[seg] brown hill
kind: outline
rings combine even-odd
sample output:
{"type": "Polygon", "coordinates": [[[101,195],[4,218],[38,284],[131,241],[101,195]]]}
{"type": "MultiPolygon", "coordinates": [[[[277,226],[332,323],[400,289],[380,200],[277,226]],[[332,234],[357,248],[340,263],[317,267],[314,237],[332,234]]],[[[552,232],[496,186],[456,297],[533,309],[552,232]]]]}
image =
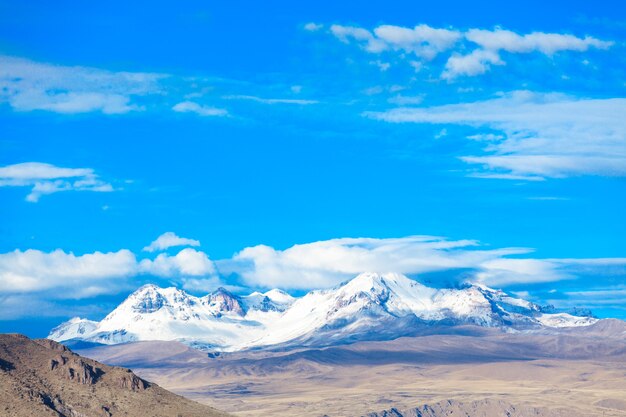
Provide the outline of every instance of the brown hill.
{"type": "Polygon", "coordinates": [[[47,339],[32,340],[20,334],[0,334],[0,416],[22,417],[44,416],[67,417],[110,417],[114,416],[151,417],[165,416],[182,417],[227,417],[228,414],[184,398],[136,376],[130,369],[108,366],[87,358],[81,357],[62,345],[47,339]]]}

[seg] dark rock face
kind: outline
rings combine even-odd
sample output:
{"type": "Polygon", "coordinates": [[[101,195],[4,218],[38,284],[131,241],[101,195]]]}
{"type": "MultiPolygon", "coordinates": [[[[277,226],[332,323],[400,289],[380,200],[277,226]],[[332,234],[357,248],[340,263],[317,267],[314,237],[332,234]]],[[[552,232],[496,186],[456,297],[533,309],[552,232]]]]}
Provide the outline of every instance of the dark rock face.
{"type": "Polygon", "coordinates": [[[74,380],[81,384],[90,385],[95,383],[98,379],[100,373],[102,372],[98,369],[94,370],[94,368],[80,359],[74,360],[68,364],[68,376],[70,380],[74,380]]]}
{"type": "Polygon", "coordinates": [[[241,316],[245,316],[246,312],[240,299],[225,289],[220,287],[213,293],[208,296],[207,303],[212,306],[216,306],[219,311],[224,311],[233,312],[241,316]]]}
{"type": "Polygon", "coordinates": [[[141,391],[146,389],[150,385],[146,381],[133,374],[129,371],[129,375],[125,376],[119,378],[119,387],[133,391],[141,391]]]}
{"type": "Polygon", "coordinates": [[[66,379],[85,385],[90,385],[95,384],[103,373],[102,369],[92,366],[81,359],[73,356],[69,357],[61,355],[48,360],[48,368],[50,371],[59,372],[65,375],[66,379]]]}

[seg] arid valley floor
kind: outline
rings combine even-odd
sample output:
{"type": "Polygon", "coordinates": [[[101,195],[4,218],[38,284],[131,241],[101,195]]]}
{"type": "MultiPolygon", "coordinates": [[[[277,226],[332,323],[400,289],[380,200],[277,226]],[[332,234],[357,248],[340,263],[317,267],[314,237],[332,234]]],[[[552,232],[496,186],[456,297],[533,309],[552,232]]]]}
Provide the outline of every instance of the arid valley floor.
{"type": "Polygon", "coordinates": [[[452,334],[438,334],[379,342],[363,342],[337,347],[269,352],[247,352],[224,354],[217,358],[208,358],[206,354],[174,342],[143,342],[79,350],[80,354],[108,363],[129,366],[139,375],[179,394],[239,416],[293,415],[304,416],[468,416],[626,416],[626,354],[625,327],[622,321],[608,321],[592,329],[565,331],[558,335],[518,335],[473,328],[458,329],[452,334]]]}

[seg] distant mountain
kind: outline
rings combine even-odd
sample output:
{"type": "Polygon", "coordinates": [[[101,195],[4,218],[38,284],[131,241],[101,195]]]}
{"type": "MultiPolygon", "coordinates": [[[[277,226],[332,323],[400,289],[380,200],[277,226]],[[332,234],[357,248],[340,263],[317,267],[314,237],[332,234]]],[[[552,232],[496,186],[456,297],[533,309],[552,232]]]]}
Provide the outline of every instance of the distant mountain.
{"type": "Polygon", "coordinates": [[[386,274],[364,273],[332,289],[313,291],[300,298],[294,298],[283,291],[275,289],[264,293],[256,292],[247,296],[237,296],[222,288],[203,297],[194,297],[177,288],[160,288],[154,285],[147,285],[138,289],[100,322],[76,318],[62,324],[51,331],[49,338],[59,341],[80,341],[108,344],[147,340],[177,340],[195,347],[232,351],[280,345],[319,346],[338,344],[359,340],[385,340],[418,333],[431,326],[451,326],[469,324],[486,327],[495,327],[510,331],[585,326],[597,323],[597,318],[545,311],[540,306],[484,286],[474,285],[459,289],[436,289],[425,286],[400,274],[386,274]]]}
{"type": "Polygon", "coordinates": [[[205,417],[227,417],[227,414],[206,406],[181,397],[138,377],[128,369],[109,366],[77,355],[64,346],[48,339],[32,340],[19,334],[0,334],[0,416],[25,417],[42,416],[73,417],[100,416],[104,417],[121,416],[148,417],[170,416],[205,417]]]}

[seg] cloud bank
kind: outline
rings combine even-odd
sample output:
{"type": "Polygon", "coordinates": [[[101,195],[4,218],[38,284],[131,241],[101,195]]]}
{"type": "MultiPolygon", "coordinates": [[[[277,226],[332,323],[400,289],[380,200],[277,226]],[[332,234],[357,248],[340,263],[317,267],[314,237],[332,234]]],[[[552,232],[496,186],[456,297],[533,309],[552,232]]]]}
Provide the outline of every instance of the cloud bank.
{"type": "Polygon", "coordinates": [[[97,252],[79,255],[61,250],[47,252],[31,249],[0,254],[0,294],[41,294],[50,299],[61,298],[86,298],[128,290],[147,280],[164,279],[167,283],[196,291],[208,291],[219,286],[253,289],[281,288],[288,290],[308,290],[332,287],[363,272],[396,272],[431,282],[429,276],[435,273],[446,278],[438,281],[442,285],[461,285],[465,283],[478,283],[498,288],[514,285],[519,286],[576,279],[584,275],[618,274],[626,275],[626,258],[588,259],[540,259],[530,256],[532,248],[488,248],[473,240],[452,240],[430,236],[410,236],[402,238],[377,239],[373,238],[342,238],[297,245],[281,250],[264,245],[245,248],[230,258],[213,261],[205,252],[186,247],[174,255],[163,253],[142,259],[127,249],[105,253],[97,252]]]}

